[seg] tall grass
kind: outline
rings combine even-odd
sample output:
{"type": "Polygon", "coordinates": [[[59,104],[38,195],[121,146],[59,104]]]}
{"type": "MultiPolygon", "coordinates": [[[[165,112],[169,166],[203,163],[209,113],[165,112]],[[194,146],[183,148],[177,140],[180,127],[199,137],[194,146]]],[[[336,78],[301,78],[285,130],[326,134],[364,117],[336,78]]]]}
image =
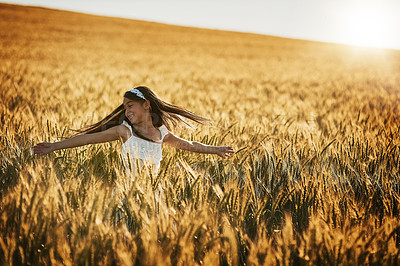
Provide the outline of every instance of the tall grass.
{"type": "Polygon", "coordinates": [[[400,260],[399,188],[400,130],[398,105],[400,97],[399,52],[387,50],[362,50],[344,46],[285,39],[257,35],[187,28],[50,10],[0,4],[0,28],[7,28],[0,39],[0,109],[1,115],[0,166],[0,264],[62,264],[179,265],[338,264],[397,264],[400,260]],[[162,98],[214,119],[214,126],[199,126],[195,131],[177,127],[174,132],[185,138],[215,145],[233,145],[238,152],[228,161],[210,155],[194,154],[164,147],[162,166],[157,176],[144,172],[128,182],[117,142],[58,151],[43,157],[32,156],[30,147],[39,141],[55,141],[69,136],[69,130],[96,121],[120,104],[124,90],[141,83],[152,87],[162,98]]]}

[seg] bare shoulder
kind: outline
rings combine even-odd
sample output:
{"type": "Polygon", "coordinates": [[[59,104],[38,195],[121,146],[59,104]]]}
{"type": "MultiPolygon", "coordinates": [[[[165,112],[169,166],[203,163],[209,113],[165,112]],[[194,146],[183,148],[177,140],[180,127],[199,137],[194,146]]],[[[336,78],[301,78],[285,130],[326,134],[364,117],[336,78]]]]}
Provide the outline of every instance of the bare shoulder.
{"type": "Polygon", "coordinates": [[[121,140],[124,142],[130,138],[131,137],[131,133],[129,129],[125,126],[121,124],[122,125],[115,126],[114,128],[116,131],[119,137],[123,139],[121,140]]]}
{"type": "Polygon", "coordinates": [[[163,140],[163,142],[167,143],[172,141],[176,138],[178,137],[173,134],[174,133],[168,132],[165,136],[163,140]]]}

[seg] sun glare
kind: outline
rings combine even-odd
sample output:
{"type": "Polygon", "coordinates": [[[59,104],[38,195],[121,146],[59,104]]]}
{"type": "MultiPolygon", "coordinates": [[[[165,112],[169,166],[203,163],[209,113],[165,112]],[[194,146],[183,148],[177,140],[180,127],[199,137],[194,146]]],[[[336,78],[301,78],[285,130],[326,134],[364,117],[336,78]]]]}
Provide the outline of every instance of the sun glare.
{"type": "Polygon", "coordinates": [[[372,47],[387,47],[391,45],[394,32],[393,31],[393,23],[391,20],[391,10],[383,4],[376,3],[375,5],[365,3],[361,3],[353,6],[349,9],[350,13],[347,13],[347,18],[344,18],[347,25],[344,31],[346,42],[352,45],[372,47]]]}

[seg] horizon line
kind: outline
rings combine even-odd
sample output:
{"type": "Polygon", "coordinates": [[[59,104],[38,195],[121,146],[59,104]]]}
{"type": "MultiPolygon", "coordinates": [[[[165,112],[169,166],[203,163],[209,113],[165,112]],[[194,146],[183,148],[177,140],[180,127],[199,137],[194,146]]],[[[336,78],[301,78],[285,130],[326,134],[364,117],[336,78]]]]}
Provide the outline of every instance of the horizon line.
{"type": "Polygon", "coordinates": [[[109,18],[125,19],[129,20],[138,21],[161,24],[165,25],[198,29],[220,31],[236,33],[247,34],[251,34],[269,37],[282,38],[292,40],[315,42],[324,44],[328,44],[346,46],[350,48],[368,49],[375,50],[383,50],[400,51],[400,47],[386,46],[360,45],[337,41],[332,41],[315,38],[314,39],[301,37],[297,36],[292,36],[283,34],[281,35],[272,34],[256,31],[246,31],[235,29],[228,28],[224,27],[207,27],[198,25],[190,24],[178,24],[166,21],[149,19],[145,18],[121,16],[103,13],[101,12],[92,12],[83,10],[75,9],[67,9],[55,7],[51,7],[39,5],[21,4],[12,3],[8,2],[0,2],[2,4],[13,6],[17,6],[33,8],[38,8],[57,11],[75,13],[94,16],[109,18]]]}

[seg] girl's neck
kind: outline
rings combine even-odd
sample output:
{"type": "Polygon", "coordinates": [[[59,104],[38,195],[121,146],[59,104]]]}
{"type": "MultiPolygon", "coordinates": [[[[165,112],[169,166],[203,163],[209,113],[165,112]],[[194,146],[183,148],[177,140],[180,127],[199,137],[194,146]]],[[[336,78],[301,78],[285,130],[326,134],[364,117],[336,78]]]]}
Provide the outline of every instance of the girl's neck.
{"type": "Polygon", "coordinates": [[[142,121],[134,125],[136,129],[137,129],[142,132],[146,132],[150,131],[155,128],[152,122],[152,120],[150,114],[147,118],[142,121]]]}

